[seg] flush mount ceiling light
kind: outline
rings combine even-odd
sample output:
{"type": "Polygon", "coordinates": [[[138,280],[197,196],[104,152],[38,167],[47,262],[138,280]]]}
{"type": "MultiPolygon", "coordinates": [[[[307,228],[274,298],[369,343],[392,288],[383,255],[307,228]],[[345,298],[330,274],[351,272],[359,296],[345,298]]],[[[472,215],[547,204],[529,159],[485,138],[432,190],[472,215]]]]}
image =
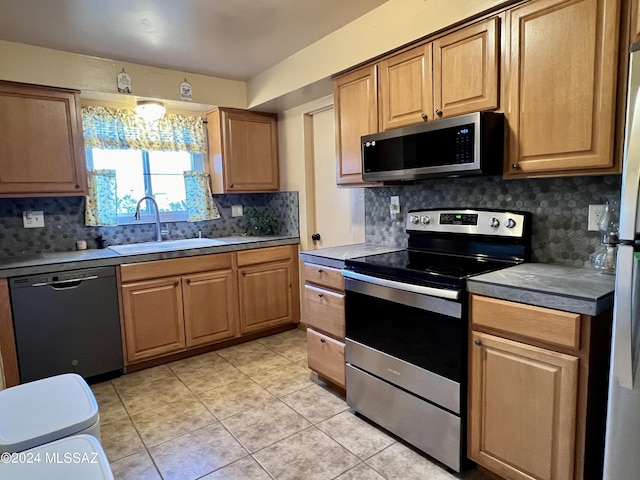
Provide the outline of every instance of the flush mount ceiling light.
{"type": "Polygon", "coordinates": [[[158,120],[163,117],[166,112],[166,108],[165,108],[163,103],[158,101],[152,100],[138,100],[135,108],[136,114],[146,121],[154,121],[158,120]]]}

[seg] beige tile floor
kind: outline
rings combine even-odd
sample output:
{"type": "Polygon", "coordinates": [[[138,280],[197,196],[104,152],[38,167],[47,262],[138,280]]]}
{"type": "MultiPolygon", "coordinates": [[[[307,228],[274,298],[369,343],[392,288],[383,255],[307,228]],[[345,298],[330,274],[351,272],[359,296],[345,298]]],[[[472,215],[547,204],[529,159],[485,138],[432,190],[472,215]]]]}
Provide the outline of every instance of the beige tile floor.
{"type": "Polygon", "coordinates": [[[315,380],[306,365],[306,337],[304,331],[298,329],[135,373],[92,386],[99,404],[102,442],[116,479],[155,480],[235,480],[302,479],[307,480],[454,479],[485,480],[479,472],[469,471],[462,475],[453,475],[388,434],[378,429],[352,412],[342,397],[315,380]]]}

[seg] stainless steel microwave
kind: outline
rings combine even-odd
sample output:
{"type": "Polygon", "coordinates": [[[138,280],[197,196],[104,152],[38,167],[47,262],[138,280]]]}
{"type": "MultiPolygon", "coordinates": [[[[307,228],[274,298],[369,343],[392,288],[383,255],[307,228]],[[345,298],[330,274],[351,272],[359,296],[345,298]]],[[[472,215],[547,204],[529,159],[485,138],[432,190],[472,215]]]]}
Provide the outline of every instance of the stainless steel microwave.
{"type": "Polygon", "coordinates": [[[361,136],[362,168],[364,181],[407,181],[435,177],[501,173],[503,168],[504,140],[504,117],[502,113],[490,112],[477,112],[365,136],[361,136]]]}

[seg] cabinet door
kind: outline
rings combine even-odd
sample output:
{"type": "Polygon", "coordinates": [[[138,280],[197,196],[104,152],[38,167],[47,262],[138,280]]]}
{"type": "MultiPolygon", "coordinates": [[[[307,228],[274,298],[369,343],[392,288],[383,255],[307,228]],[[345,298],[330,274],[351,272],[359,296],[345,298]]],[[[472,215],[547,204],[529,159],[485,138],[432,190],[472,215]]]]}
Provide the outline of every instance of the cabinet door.
{"type": "Polygon", "coordinates": [[[511,12],[510,64],[509,69],[509,106],[506,112],[509,129],[509,156],[505,169],[508,176],[539,176],[584,173],[613,172],[620,168],[614,162],[615,97],[616,93],[620,0],[543,0],[527,3],[511,12]]]}
{"type": "Polygon", "coordinates": [[[182,293],[180,277],[171,277],[162,279],[126,284],[122,286],[123,315],[127,363],[133,363],[171,353],[180,351],[185,349],[185,338],[182,293]]]}
{"type": "Polygon", "coordinates": [[[378,112],[376,66],[368,66],[334,80],[334,99],[336,119],[337,177],[337,184],[363,184],[361,161],[361,136],[376,133],[378,129],[378,112]]]}
{"type": "Polygon", "coordinates": [[[344,341],[345,331],[345,317],[344,294],[335,292],[310,285],[305,285],[305,301],[307,317],[306,321],[307,325],[340,339],[344,341]]]}
{"type": "Polygon", "coordinates": [[[433,99],[435,114],[439,119],[467,113],[498,108],[500,43],[499,42],[499,21],[497,17],[476,24],[440,38],[433,42],[433,80],[434,90],[433,99]]]}
{"type": "Polygon", "coordinates": [[[245,334],[284,324],[294,322],[292,291],[292,261],[287,261],[241,267],[238,272],[241,333],[245,334]]]}
{"type": "Polygon", "coordinates": [[[381,61],[379,65],[380,83],[380,121],[381,129],[385,130],[419,123],[433,119],[432,60],[431,44],[426,44],[381,61]]]}
{"type": "Polygon", "coordinates": [[[632,44],[640,42],[640,15],[639,0],[632,0],[630,10],[631,17],[630,32],[629,43],[632,44]]]}
{"type": "Polygon", "coordinates": [[[274,115],[234,110],[222,110],[222,126],[224,174],[225,191],[230,192],[248,192],[277,191],[279,187],[279,173],[277,123],[274,115]]]}
{"type": "Polygon", "coordinates": [[[237,334],[238,325],[237,318],[237,302],[235,276],[232,270],[217,271],[191,275],[182,278],[186,341],[186,347],[192,347],[207,344],[233,337],[237,334]]]}
{"type": "Polygon", "coordinates": [[[307,331],[308,367],[343,388],[346,386],[345,375],[345,366],[344,343],[337,341],[310,328],[307,331]]]}
{"type": "Polygon", "coordinates": [[[74,91],[4,82],[0,82],[0,164],[0,196],[19,196],[24,193],[30,196],[73,195],[80,196],[86,194],[86,164],[80,114],[79,92],[74,91]]]}
{"type": "Polygon", "coordinates": [[[470,384],[469,443],[469,457],[479,464],[508,479],[525,479],[556,480],[573,478],[578,370],[578,358],[535,347],[486,334],[472,332],[470,384]]]}

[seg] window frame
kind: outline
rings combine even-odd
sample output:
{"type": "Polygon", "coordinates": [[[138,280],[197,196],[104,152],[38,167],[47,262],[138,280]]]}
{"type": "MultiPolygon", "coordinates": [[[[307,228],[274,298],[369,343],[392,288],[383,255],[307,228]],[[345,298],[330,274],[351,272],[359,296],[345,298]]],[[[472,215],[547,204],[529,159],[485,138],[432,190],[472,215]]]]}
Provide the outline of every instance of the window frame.
{"type": "MultiPolygon", "coordinates": [[[[117,226],[126,225],[156,223],[156,218],[155,211],[151,212],[146,208],[140,210],[140,220],[136,220],[133,215],[122,213],[117,213],[117,226]]],[[[132,149],[139,151],[142,155],[143,177],[145,196],[153,196],[153,188],[151,180],[151,176],[149,154],[149,150],[144,150],[132,149]]],[[[167,212],[160,212],[160,223],[186,222],[188,218],[188,213],[185,209],[181,211],[167,212]]],[[[185,152],[190,154],[193,171],[205,171],[205,165],[204,154],[200,153],[185,152]]],[[[94,169],[93,160],[93,148],[85,148],[86,160],[87,169],[94,169]]],[[[120,151],[124,149],[112,149],[120,151]]]]}

